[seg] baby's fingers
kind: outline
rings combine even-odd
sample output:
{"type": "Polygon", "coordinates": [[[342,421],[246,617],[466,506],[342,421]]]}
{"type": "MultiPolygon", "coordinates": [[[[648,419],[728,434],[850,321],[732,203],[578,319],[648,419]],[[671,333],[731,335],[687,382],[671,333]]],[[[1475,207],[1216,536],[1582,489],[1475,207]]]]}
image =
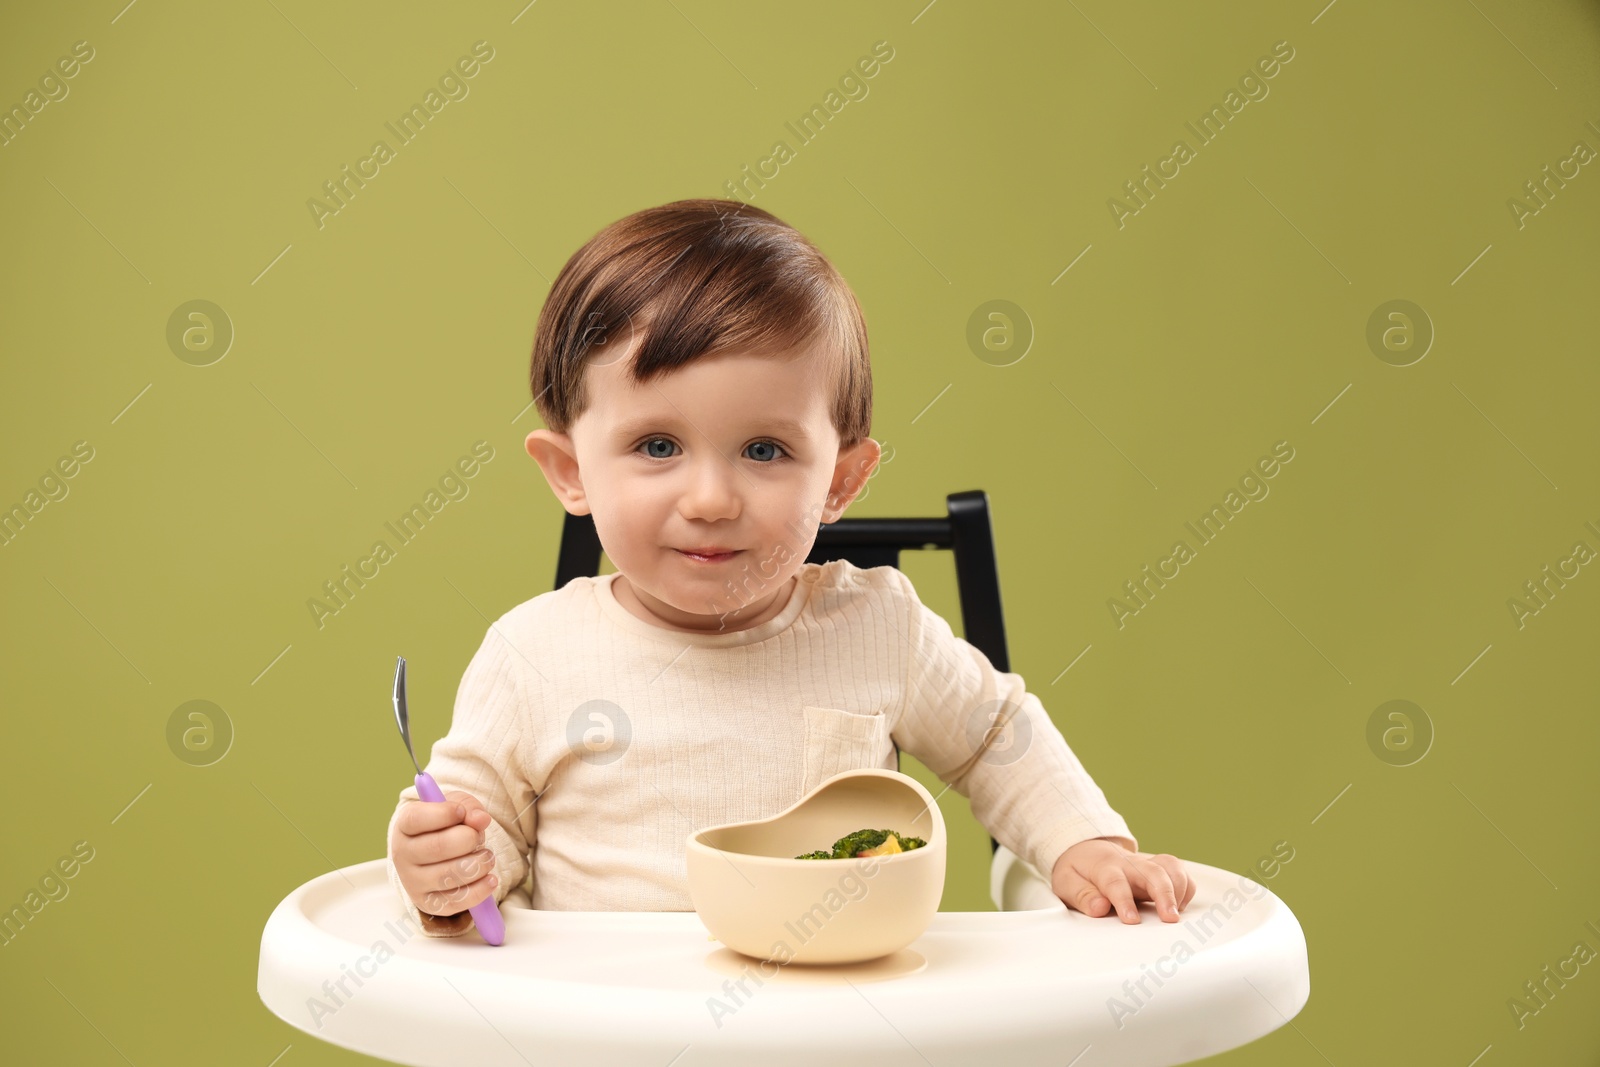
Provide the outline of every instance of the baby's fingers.
{"type": "Polygon", "coordinates": [[[1151,858],[1145,858],[1135,865],[1135,877],[1143,880],[1144,899],[1149,899],[1156,907],[1159,917],[1168,922],[1177,922],[1179,918],[1177,907],[1177,893],[1171,876],[1165,867],[1151,858]]]}
{"type": "Polygon", "coordinates": [[[1157,854],[1149,858],[1152,862],[1160,864],[1170,877],[1176,898],[1176,909],[1181,912],[1192,899],[1197,887],[1181,859],[1169,854],[1157,854]]]}
{"type": "Polygon", "coordinates": [[[420,909],[433,915],[452,915],[468,909],[482,900],[492,896],[498,883],[493,855],[486,849],[450,861],[429,865],[423,868],[423,884],[430,887],[417,903],[420,909]]]}
{"type": "Polygon", "coordinates": [[[480,843],[483,839],[483,834],[492,818],[480,800],[466,791],[453,790],[445,793],[446,800],[460,803],[464,816],[459,820],[478,832],[480,843]]]}
{"type": "Polygon", "coordinates": [[[1062,880],[1051,888],[1063,902],[1087,915],[1094,917],[1103,917],[1109,908],[1109,904],[1096,885],[1070,866],[1064,866],[1062,880]]]}
{"type": "Polygon", "coordinates": [[[448,799],[443,802],[411,801],[403,804],[395,820],[395,827],[400,833],[411,836],[442,830],[460,824],[467,809],[454,801],[448,799]]]}
{"type": "Polygon", "coordinates": [[[1141,921],[1131,885],[1122,868],[1113,864],[1108,864],[1096,870],[1099,888],[1115,907],[1120,918],[1125,924],[1137,924],[1141,921]]]}

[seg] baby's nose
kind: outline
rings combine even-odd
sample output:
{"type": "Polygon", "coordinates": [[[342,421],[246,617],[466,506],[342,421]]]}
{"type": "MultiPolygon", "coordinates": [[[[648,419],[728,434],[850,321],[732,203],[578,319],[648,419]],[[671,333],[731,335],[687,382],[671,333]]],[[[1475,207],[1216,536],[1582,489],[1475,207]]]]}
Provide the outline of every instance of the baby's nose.
{"type": "Polygon", "coordinates": [[[714,457],[698,466],[680,497],[679,512],[686,518],[712,520],[736,518],[740,510],[739,487],[735,484],[741,476],[734,466],[721,457],[714,457]]]}

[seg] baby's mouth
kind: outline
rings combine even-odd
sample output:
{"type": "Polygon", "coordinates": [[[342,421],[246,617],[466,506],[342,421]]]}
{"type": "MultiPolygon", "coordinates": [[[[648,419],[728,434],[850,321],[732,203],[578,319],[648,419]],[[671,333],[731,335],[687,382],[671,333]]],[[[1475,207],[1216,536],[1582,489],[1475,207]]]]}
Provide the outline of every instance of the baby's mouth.
{"type": "Polygon", "coordinates": [[[705,552],[677,549],[680,554],[693,561],[704,563],[720,563],[731,559],[742,551],[729,549],[705,552]]]}

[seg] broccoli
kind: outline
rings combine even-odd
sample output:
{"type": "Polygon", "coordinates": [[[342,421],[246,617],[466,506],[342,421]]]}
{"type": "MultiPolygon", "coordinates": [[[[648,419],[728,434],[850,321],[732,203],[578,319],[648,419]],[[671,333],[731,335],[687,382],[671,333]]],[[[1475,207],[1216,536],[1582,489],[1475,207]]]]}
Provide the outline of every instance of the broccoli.
{"type": "Polygon", "coordinates": [[[831,851],[819,850],[794,857],[800,859],[851,858],[892,854],[926,846],[926,842],[923,838],[905,836],[888,829],[862,829],[846,835],[835,842],[831,851]]]}

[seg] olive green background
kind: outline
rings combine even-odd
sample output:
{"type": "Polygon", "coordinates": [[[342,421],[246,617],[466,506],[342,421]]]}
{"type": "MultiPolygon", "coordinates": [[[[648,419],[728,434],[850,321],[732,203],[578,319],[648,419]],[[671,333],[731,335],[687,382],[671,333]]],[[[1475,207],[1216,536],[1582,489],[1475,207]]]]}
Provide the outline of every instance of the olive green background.
{"type": "MultiPolygon", "coordinates": [[[[1507,603],[1581,541],[1600,551],[1594,318],[1600,173],[1592,162],[1520,227],[1507,202],[1581,142],[1600,150],[1600,12],[1593,3],[1076,5],[565,3],[332,7],[295,0],[233,6],[117,1],[9,12],[0,41],[0,105],[16,104],[79,39],[96,55],[0,154],[5,223],[0,505],[19,503],[79,440],[95,455],[1,552],[7,830],[0,904],[9,910],[80,840],[95,856],[0,955],[10,1062],[311,1064],[362,1061],[279,1022],[254,993],[261,927],[278,900],[313,876],[383,855],[385,818],[411,775],[388,705],[394,655],[407,655],[419,756],[446,728],[457,681],[491,618],[552,586],[561,510],[520,441],[534,427],[525,369],[538,310],[559,267],[592,233],[630,211],[684,197],[715,196],[784,139],[795,153],[753,200],[798,227],[831,256],[859,294],[871,331],[882,467],[852,515],[937,515],[948,492],[982,487],[993,507],[1013,661],[1147,849],[1243,871],[1285,841],[1294,858],[1267,881],[1305,927],[1313,993],[1293,1024],[1211,1062],[1234,1064],[1593,1064],[1600,1049],[1600,975],[1592,963],[1519,1028],[1507,1002],[1600,925],[1596,766],[1600,569],[1590,563],[1520,628],[1507,603]],[[319,630],[305,605],[481,439],[495,455],[426,529],[319,630]],[[1269,487],[1120,629],[1106,606],[1281,440],[1295,450],[1269,487]],[[320,229],[305,204],[373,145],[479,39],[495,54],[421,133],[320,229]],[[195,299],[218,305],[237,334],[221,360],[195,367],[168,346],[168,319],[195,299]],[[168,746],[168,721],[191,699],[220,706],[234,734],[219,762],[191,767],[168,746]],[[1402,298],[1422,307],[1436,335],[1421,360],[1396,367],[1366,340],[1373,312],[1402,298]],[[1281,40],[1295,53],[1211,145],[1186,130],[1281,40]],[[895,54],[812,143],[787,130],[880,40],[895,54]],[[1182,137],[1197,155],[1120,229],[1106,203],[1182,137]],[[1368,746],[1368,719],[1391,699],[1419,705],[1411,749],[1368,746]],[[1021,309],[992,350],[968,346],[970,320],[994,299],[1021,309]]],[[[955,837],[945,909],[987,909],[987,836],[953,790],[940,800],[955,837]]],[[[932,552],[904,563],[924,599],[959,623],[950,559],[932,552]]]]}

